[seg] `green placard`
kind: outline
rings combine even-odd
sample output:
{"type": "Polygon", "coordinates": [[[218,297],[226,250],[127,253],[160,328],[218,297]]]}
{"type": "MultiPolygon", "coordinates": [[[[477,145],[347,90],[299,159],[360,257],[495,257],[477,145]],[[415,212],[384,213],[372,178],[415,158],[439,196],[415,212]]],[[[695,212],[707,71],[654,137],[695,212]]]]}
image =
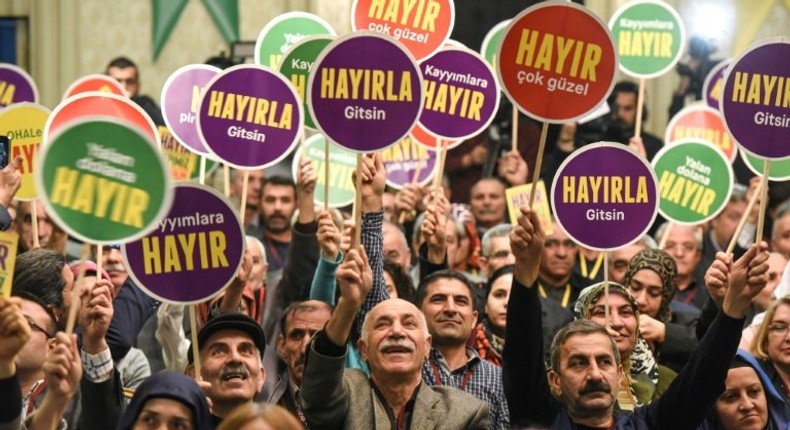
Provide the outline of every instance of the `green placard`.
{"type": "Polygon", "coordinates": [[[682,21],[676,11],[666,3],[652,0],[640,0],[626,3],[616,11],[609,23],[609,27],[612,33],[618,53],[620,69],[626,74],[639,78],[652,78],[663,74],[672,69],[680,58],[683,52],[685,43],[685,31],[682,21]]]}
{"type": "Polygon", "coordinates": [[[714,218],[728,203],[732,189],[734,175],[729,161],[721,150],[709,142],[690,140],[681,140],[674,144],[662,148],[654,157],[653,166],[659,182],[660,201],[659,208],[660,214],[670,221],[682,224],[698,224],[714,218]]]}
{"type": "MultiPolygon", "coordinates": [[[[769,180],[774,181],[785,181],[790,180],[790,159],[786,159],[782,160],[771,160],[769,168],[769,180]]],[[[759,176],[763,176],[765,159],[756,156],[742,149],[739,152],[747,167],[754,173],[759,176]]]]}
{"type": "Polygon", "coordinates": [[[129,123],[97,117],[89,117],[72,123],[60,131],[40,151],[39,165],[36,169],[36,181],[49,213],[69,234],[87,242],[101,244],[122,243],[140,238],[155,229],[170,209],[173,195],[166,163],[153,142],[129,123]]]}
{"type": "Polygon", "coordinates": [[[488,32],[483,40],[480,51],[480,53],[489,64],[494,68],[496,67],[496,56],[500,42],[505,32],[507,25],[510,24],[511,20],[506,20],[497,24],[488,32]]]}
{"type": "Polygon", "coordinates": [[[327,22],[315,15],[303,12],[288,12],[276,17],[266,24],[259,34],[256,42],[254,54],[255,63],[276,69],[285,53],[295,44],[301,40],[311,36],[320,35],[328,35],[335,36],[336,32],[327,22]]]}
{"type": "Polygon", "coordinates": [[[280,73],[288,79],[293,85],[303,104],[305,116],[304,126],[313,130],[317,130],[307,105],[306,88],[310,72],[315,61],[322,51],[334,38],[330,36],[314,36],[303,40],[292,46],[290,50],[283,57],[279,67],[280,73]]]}
{"type": "MultiPolygon", "coordinates": [[[[356,154],[330,142],[329,149],[329,207],[343,207],[353,203],[355,196],[355,190],[352,178],[352,174],[356,168],[356,154]]],[[[317,181],[314,193],[314,200],[316,205],[323,205],[325,200],[325,146],[326,138],[321,134],[316,134],[306,140],[304,145],[299,148],[295,154],[292,169],[293,178],[296,183],[298,167],[300,160],[305,157],[311,160],[317,175],[317,181]]]]}

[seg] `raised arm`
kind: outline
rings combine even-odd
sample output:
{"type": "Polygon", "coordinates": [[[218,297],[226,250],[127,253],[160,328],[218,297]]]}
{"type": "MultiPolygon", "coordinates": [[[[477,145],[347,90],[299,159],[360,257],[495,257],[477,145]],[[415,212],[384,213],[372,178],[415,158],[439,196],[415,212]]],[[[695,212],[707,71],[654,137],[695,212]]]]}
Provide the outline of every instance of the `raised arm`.
{"type": "Polygon", "coordinates": [[[644,409],[647,421],[654,428],[695,428],[704,418],[724,389],[730,362],[738,347],[745,317],[753,298],[767,283],[768,260],[767,245],[764,241],[758,245],[751,246],[743,256],[733,263],[728,260],[724,266],[722,272],[726,287],[721,310],[714,319],[710,327],[686,365],[663,395],[644,409]]]}
{"type": "Polygon", "coordinates": [[[539,296],[534,285],[537,279],[538,268],[545,239],[545,233],[535,212],[522,208],[518,223],[513,229],[510,235],[511,248],[516,259],[516,265],[513,284],[508,302],[506,339],[503,354],[503,383],[509,407],[511,426],[534,425],[550,426],[560,407],[559,402],[552,396],[546,374],[546,369],[543,361],[542,312],[539,296]]]}
{"type": "Polygon", "coordinates": [[[318,219],[318,230],[317,234],[318,242],[321,253],[310,290],[309,298],[322,301],[334,306],[335,302],[335,294],[336,288],[335,275],[342,258],[342,252],[340,251],[341,235],[331,216],[328,212],[320,212],[318,219]]]}
{"type": "Polygon", "coordinates": [[[23,401],[20,387],[16,372],[15,358],[30,338],[31,334],[31,329],[21,310],[21,299],[15,298],[0,298],[0,391],[6,399],[0,409],[0,429],[7,428],[16,430],[19,425],[23,401]]]}

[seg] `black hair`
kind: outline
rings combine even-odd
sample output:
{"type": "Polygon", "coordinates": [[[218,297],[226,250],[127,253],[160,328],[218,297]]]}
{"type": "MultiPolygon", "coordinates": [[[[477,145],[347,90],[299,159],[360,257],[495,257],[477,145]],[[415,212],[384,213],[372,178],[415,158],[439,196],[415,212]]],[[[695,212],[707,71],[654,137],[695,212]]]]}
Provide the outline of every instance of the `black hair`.
{"type": "Polygon", "coordinates": [[[53,250],[43,249],[35,249],[23,253],[17,257],[14,272],[12,287],[12,292],[26,292],[36,297],[49,307],[61,308],[63,304],[63,291],[66,287],[66,283],[61,272],[67,263],[66,258],[61,254],[53,250]]]}
{"type": "Polygon", "coordinates": [[[450,279],[459,281],[468,288],[471,301],[471,305],[472,309],[477,310],[477,298],[475,288],[464,273],[454,270],[440,270],[442,271],[435,272],[423,278],[420,282],[416,292],[414,303],[418,308],[422,308],[423,303],[427,295],[427,290],[430,285],[441,279],[450,279]]]}
{"type": "Polygon", "coordinates": [[[296,185],[293,180],[289,177],[281,175],[275,175],[271,176],[268,176],[263,179],[261,187],[261,195],[263,195],[263,191],[267,185],[280,186],[288,186],[292,188],[295,196],[296,192],[296,185]]]}
{"type": "Polygon", "coordinates": [[[513,274],[515,270],[515,265],[511,264],[502,267],[496,270],[488,279],[486,286],[486,300],[487,300],[493,286],[496,281],[501,277],[509,274],[513,274]]]}
{"type": "Polygon", "coordinates": [[[50,318],[50,322],[46,328],[50,336],[54,336],[55,333],[60,331],[63,329],[52,309],[40,299],[31,293],[24,291],[13,291],[12,296],[35,303],[41,307],[47,314],[50,318]]]}
{"type": "MultiPolygon", "coordinates": [[[[607,99],[608,104],[612,110],[613,114],[615,110],[613,106],[617,96],[620,93],[631,93],[635,95],[636,99],[635,103],[638,103],[639,88],[637,84],[633,82],[627,81],[621,81],[616,83],[607,99]]],[[[647,105],[643,102],[642,117],[643,122],[647,121],[648,117],[647,105]]]]}
{"type": "Polygon", "coordinates": [[[392,278],[399,298],[414,303],[415,291],[411,277],[405,272],[401,266],[388,260],[384,259],[383,262],[383,270],[389,274],[392,278]]]}
{"type": "Polygon", "coordinates": [[[110,61],[106,68],[106,71],[109,71],[110,68],[118,68],[122,69],[131,67],[137,70],[137,65],[133,61],[126,57],[122,56],[117,57],[110,61]]]}

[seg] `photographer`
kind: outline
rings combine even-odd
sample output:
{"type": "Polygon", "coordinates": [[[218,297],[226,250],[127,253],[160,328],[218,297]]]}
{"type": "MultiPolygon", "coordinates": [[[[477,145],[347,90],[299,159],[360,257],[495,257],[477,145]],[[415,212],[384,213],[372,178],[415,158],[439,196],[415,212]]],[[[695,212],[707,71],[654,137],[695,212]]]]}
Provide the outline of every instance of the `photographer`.
{"type": "Polygon", "coordinates": [[[673,94],[672,100],[669,110],[669,117],[671,118],[683,108],[688,97],[693,96],[693,100],[701,100],[704,82],[707,75],[720,60],[711,60],[710,55],[715,51],[715,47],[708,41],[698,36],[692,36],[689,42],[689,58],[686,62],[682,62],[677,65],[677,72],[680,76],[680,81],[677,88],[673,94]]]}

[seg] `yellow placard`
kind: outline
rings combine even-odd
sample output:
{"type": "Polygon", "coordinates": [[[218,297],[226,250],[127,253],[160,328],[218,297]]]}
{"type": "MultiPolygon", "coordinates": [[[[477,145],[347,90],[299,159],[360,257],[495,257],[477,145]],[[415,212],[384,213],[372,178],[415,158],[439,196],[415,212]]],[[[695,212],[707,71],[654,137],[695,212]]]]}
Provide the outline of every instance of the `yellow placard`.
{"type": "MultiPolygon", "coordinates": [[[[529,205],[530,194],[532,188],[532,184],[526,184],[506,189],[506,200],[511,224],[515,226],[520,215],[520,208],[529,205]]],[[[553,233],[548,197],[544,181],[540,180],[536,186],[536,194],[532,206],[533,209],[537,214],[546,234],[549,235],[553,233]]]]}
{"type": "Polygon", "coordinates": [[[0,135],[10,136],[11,142],[9,159],[18,156],[22,156],[22,164],[20,168],[21,178],[21,186],[15,196],[18,200],[30,201],[36,199],[38,195],[35,185],[34,173],[35,161],[38,155],[38,150],[43,138],[43,131],[51,110],[41,105],[26,102],[12,105],[0,111],[0,135]]]}
{"type": "Polygon", "coordinates": [[[18,235],[4,231],[0,233],[0,297],[10,297],[12,288],[12,284],[15,264],[18,242],[18,235]]]}

